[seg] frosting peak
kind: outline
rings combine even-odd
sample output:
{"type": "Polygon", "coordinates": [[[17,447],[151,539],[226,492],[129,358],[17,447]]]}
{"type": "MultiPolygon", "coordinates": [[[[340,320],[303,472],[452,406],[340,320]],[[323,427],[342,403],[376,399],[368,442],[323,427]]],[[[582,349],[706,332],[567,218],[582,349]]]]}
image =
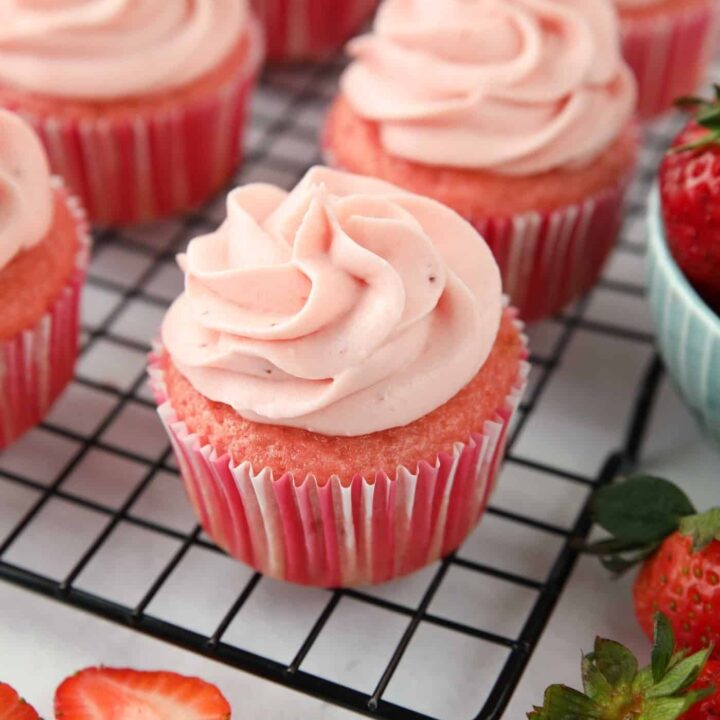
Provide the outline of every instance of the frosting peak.
{"type": "Polygon", "coordinates": [[[8,111],[0,110],[0,271],[20,252],[33,246],[46,236],[52,223],[53,207],[53,193],[50,183],[50,173],[47,158],[39,140],[31,128],[19,117],[8,111]]]}
{"type": "Polygon", "coordinates": [[[248,420],[298,427],[328,435],[360,435],[408,424],[448,401],[474,377],[492,349],[501,318],[501,291],[499,271],[486,244],[468,223],[436,201],[412,195],[384,182],[315,167],[290,194],[270,185],[252,184],[229,193],[227,219],[216,232],[193,240],[180,260],[186,279],[185,291],[170,309],[162,328],[163,341],[178,370],[206,397],[229,405],[248,420]]]}
{"type": "Polygon", "coordinates": [[[589,162],[612,142],[632,116],[635,100],[634,79],[620,56],[616,15],[606,0],[386,0],[376,18],[374,32],[350,42],[349,53],[355,59],[342,78],[342,90],[358,115],[380,124],[381,141],[388,153],[424,164],[487,170],[507,174],[529,174],[589,162]]]}
{"type": "Polygon", "coordinates": [[[250,19],[247,0],[0,0],[0,82],[26,91],[52,96],[99,100],[134,96],[175,88],[191,82],[220,64],[247,30],[250,19]]]}

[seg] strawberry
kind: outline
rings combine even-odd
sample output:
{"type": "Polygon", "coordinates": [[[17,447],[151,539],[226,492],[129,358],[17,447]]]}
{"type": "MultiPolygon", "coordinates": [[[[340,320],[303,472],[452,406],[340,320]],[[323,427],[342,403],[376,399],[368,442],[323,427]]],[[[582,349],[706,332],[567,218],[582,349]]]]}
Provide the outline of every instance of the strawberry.
{"type": "Polygon", "coordinates": [[[36,711],[18,695],[16,691],[7,684],[0,683],[0,720],[40,720],[36,711]]]}
{"type": "Polygon", "coordinates": [[[690,282],[711,307],[720,313],[720,86],[715,86],[716,99],[710,101],[694,98],[682,99],[682,105],[698,107],[697,118],[689,123],[674,141],[672,150],[666,155],[661,166],[659,180],[665,228],[669,247],[676,261],[690,282]]]}
{"type": "Polygon", "coordinates": [[[545,691],[543,706],[535,707],[527,716],[529,720],[677,720],[695,720],[695,716],[685,714],[714,694],[715,688],[692,686],[705,669],[709,653],[709,648],[687,657],[685,653],[676,649],[672,629],[667,618],[659,612],[655,618],[654,643],[651,665],[640,670],[637,660],[629,650],[617,642],[600,638],[596,639],[593,652],[582,658],[583,693],[563,685],[553,685],[545,691]]]}
{"type": "Polygon", "coordinates": [[[187,677],[167,672],[143,672],[126,669],[114,669],[102,667],[86,669],[65,680],[56,691],[55,702],[55,720],[119,720],[123,718],[162,720],[230,720],[231,711],[227,701],[216,687],[198,678],[187,677]]]}
{"type": "Polygon", "coordinates": [[[657,478],[640,476],[600,489],[593,498],[592,507],[595,521],[613,536],[584,549],[600,556],[606,567],[619,574],[637,563],[643,563],[634,585],[634,604],[637,617],[646,634],[651,635],[655,613],[660,611],[668,616],[680,646],[694,652],[709,645],[715,645],[714,657],[720,660],[720,507],[698,515],[686,494],[670,482],[657,478]]]}
{"type": "Polygon", "coordinates": [[[682,720],[711,720],[720,718],[720,661],[713,661],[708,662],[705,668],[696,682],[693,686],[693,689],[700,689],[713,688],[716,692],[694,706],[689,712],[684,715],[682,720]]]}

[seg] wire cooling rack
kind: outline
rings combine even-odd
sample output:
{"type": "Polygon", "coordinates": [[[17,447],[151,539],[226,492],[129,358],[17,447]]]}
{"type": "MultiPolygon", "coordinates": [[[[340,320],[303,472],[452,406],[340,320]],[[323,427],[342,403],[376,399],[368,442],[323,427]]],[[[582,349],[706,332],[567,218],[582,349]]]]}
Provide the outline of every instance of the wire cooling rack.
{"type": "MultiPolygon", "coordinates": [[[[624,235],[599,287],[563,315],[531,328],[532,366],[529,391],[515,425],[498,490],[479,529],[456,554],[407,579],[377,588],[329,591],[298,588],[265,579],[221,553],[195,523],[184,498],[170,448],[157,419],[145,375],[145,357],[165,309],[182,287],[173,256],[194,236],[215,226],[225,214],[222,196],[195,215],[158,225],[98,234],[83,309],[83,346],[74,382],[44,423],[0,456],[0,578],[257,675],[367,715],[390,720],[501,718],[577,559],[570,543],[590,530],[585,505],[591,489],[634,463],[660,374],[643,295],[644,202],[659,156],[675,127],[673,118],[648,130],[638,178],[631,195],[624,235]]],[[[266,73],[254,104],[246,161],[235,182],[268,181],[290,188],[318,158],[317,137],[324,110],[335,89],[340,63],[334,60],[322,65],[266,73]]]]}

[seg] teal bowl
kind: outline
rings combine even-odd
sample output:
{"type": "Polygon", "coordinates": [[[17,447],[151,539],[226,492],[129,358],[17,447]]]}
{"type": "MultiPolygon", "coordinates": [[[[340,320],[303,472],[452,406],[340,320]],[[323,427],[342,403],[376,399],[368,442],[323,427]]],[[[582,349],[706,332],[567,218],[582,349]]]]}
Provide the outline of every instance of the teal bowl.
{"type": "Polygon", "coordinates": [[[720,448],[720,318],[701,298],[687,280],[670,253],[666,240],[660,209],[659,191],[656,187],[652,193],[649,205],[648,271],[648,294],[655,326],[657,346],[669,373],[685,401],[715,445],[720,448]]]}

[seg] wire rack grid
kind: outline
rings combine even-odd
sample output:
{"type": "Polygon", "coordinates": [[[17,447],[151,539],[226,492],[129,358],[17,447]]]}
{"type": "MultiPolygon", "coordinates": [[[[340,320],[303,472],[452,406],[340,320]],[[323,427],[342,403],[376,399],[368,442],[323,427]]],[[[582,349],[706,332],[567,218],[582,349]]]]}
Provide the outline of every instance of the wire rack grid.
{"type": "MultiPolygon", "coordinates": [[[[182,285],[173,257],[192,237],[216,225],[225,213],[222,196],[190,217],[151,226],[98,233],[83,307],[83,346],[74,382],[42,425],[0,456],[0,578],[236,667],[369,716],[390,720],[499,719],[520,679],[576,560],[571,541],[590,531],[585,504],[593,487],[612,478],[636,457],[661,370],[652,350],[652,337],[643,297],[642,265],[644,200],[659,156],[675,126],[673,119],[649,129],[637,182],[632,191],[624,236],[597,290],[562,315],[529,330],[533,349],[530,387],[512,435],[499,488],[481,526],[460,551],[412,577],[380,588],[325,591],[279,585],[226,558],[197,526],[185,503],[168,443],[157,420],[145,375],[145,357],[165,309],[182,285]],[[585,423],[571,420],[582,411],[585,423]]],[[[246,160],[235,182],[263,180],[291,187],[318,158],[317,135],[327,102],[334,93],[341,62],[333,59],[319,66],[266,72],[254,103],[246,160]]]]}

